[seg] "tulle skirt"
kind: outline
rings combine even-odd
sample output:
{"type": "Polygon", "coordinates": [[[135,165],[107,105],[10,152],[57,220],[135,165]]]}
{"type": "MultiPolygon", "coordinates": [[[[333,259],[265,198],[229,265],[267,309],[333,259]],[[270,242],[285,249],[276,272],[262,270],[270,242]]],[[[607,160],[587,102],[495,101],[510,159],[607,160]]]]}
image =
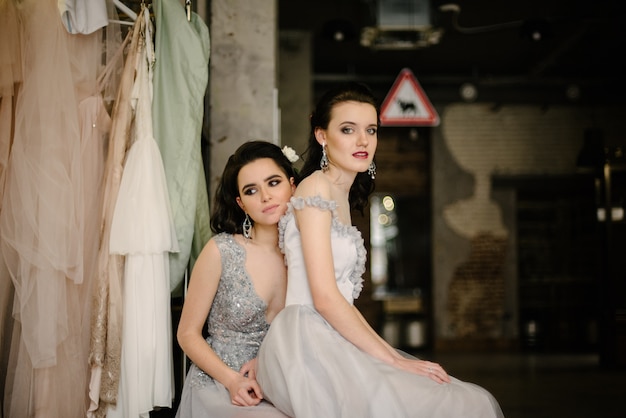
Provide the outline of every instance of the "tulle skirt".
{"type": "Polygon", "coordinates": [[[387,418],[426,417],[430,418],[487,417],[503,417],[502,412],[496,400],[488,391],[477,385],[453,378],[451,383],[439,384],[426,377],[399,370],[370,356],[345,339],[328,324],[312,307],[300,305],[289,305],[274,320],[258,354],[258,367],[257,378],[267,399],[288,415],[300,418],[329,417],[376,417],[387,418]]]}
{"type": "Polygon", "coordinates": [[[266,401],[262,401],[259,405],[248,407],[235,406],[231,403],[229,391],[220,383],[214,380],[205,374],[196,366],[192,364],[186,379],[178,411],[177,410],[176,418],[256,418],[286,418],[286,416],[273,406],[266,401]]]}

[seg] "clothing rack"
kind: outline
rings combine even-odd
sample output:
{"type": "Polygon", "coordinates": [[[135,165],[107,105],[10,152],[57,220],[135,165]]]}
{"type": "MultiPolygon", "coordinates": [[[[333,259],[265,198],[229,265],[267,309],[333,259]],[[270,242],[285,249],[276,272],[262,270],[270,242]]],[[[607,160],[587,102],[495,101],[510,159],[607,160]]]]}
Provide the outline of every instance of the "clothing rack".
{"type": "Polygon", "coordinates": [[[113,4],[119,9],[122,11],[134,21],[137,17],[137,14],[122,2],[119,0],[112,0],[113,4]]]}
{"type": "MultiPolygon", "coordinates": [[[[137,17],[137,13],[126,4],[119,0],[111,0],[115,6],[127,16],[131,19],[130,21],[126,20],[110,20],[111,23],[115,23],[132,26],[137,17]]],[[[191,22],[192,12],[192,0],[185,0],[185,9],[187,20],[191,22]]],[[[133,3],[147,4],[145,0],[141,0],[141,2],[134,1],[133,3]]]]}

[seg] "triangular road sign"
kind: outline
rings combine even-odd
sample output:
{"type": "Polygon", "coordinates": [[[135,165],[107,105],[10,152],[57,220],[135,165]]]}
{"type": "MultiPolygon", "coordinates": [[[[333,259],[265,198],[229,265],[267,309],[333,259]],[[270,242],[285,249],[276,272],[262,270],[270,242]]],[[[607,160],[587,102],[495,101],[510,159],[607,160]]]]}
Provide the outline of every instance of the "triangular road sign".
{"type": "Polygon", "coordinates": [[[406,68],[401,71],[387,95],[381,106],[380,120],[382,126],[438,126],[440,121],[438,114],[434,108],[410,69],[406,68]]]}

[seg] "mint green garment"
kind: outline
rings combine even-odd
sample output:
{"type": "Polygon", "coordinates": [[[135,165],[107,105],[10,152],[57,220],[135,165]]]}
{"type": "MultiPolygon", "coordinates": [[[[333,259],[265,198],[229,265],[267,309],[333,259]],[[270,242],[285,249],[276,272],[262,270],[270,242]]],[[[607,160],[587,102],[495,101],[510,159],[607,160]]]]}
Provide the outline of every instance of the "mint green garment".
{"type": "Polygon", "coordinates": [[[178,0],[155,0],[153,4],[155,13],[156,28],[155,43],[156,60],[154,68],[153,124],[154,136],[161,151],[180,253],[170,253],[170,291],[176,295],[181,292],[186,269],[190,271],[200,251],[211,235],[210,226],[208,196],[201,152],[201,134],[204,109],[204,97],[208,83],[209,71],[210,40],[208,27],[196,13],[191,13],[191,21],[187,20],[185,9],[178,0]]]}

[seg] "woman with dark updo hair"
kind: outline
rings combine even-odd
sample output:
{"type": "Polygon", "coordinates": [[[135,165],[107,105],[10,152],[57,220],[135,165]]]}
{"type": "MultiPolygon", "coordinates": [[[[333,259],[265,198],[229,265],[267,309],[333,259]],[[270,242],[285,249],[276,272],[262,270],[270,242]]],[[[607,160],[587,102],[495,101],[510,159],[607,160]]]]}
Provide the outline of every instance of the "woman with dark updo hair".
{"type": "Polygon", "coordinates": [[[302,173],[303,179],[298,185],[287,212],[279,223],[279,239],[288,267],[286,306],[275,318],[258,354],[257,378],[266,398],[287,415],[299,418],[381,417],[386,418],[427,417],[451,418],[466,417],[494,418],[504,416],[492,394],[479,386],[450,377],[441,365],[407,355],[393,348],[371,328],[353,303],[363,288],[362,275],[365,271],[366,252],[360,232],[351,224],[351,209],[362,210],[372,190],[376,169],[374,158],[378,140],[379,112],[375,100],[367,87],[355,82],[332,90],[322,97],[311,117],[311,134],[302,173]]]}

